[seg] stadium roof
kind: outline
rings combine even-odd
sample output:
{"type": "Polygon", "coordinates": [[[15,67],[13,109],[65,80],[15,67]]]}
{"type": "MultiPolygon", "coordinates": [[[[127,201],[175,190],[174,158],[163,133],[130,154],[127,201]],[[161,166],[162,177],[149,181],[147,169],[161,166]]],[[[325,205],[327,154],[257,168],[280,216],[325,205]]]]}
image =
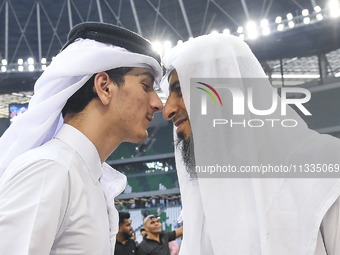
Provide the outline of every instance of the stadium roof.
{"type": "MultiPolygon", "coordinates": [[[[251,47],[254,53],[268,71],[273,74],[280,74],[280,58],[285,75],[302,74],[313,74],[317,77],[319,69],[318,56],[322,55],[326,57],[329,72],[332,76],[340,72],[339,56],[340,40],[340,12],[338,0],[183,0],[70,0],[46,0],[42,1],[24,0],[1,0],[0,5],[0,93],[14,96],[16,101],[28,101],[31,93],[10,94],[25,91],[31,91],[35,80],[58,52],[66,40],[67,35],[71,27],[78,23],[85,21],[98,21],[116,24],[139,33],[154,43],[156,48],[163,53],[172,46],[177,44],[179,40],[185,41],[192,37],[210,33],[214,31],[228,33],[243,37],[251,47]]],[[[11,98],[0,99],[0,108],[5,108],[11,98]]]]}

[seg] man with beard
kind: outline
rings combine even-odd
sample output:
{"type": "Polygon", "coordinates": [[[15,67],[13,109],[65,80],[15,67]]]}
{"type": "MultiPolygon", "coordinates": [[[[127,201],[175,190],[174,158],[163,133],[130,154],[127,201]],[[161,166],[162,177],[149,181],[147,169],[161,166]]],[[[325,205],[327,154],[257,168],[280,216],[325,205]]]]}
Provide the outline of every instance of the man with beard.
{"type": "Polygon", "coordinates": [[[115,252],[113,253],[116,255],[135,255],[136,247],[135,241],[131,238],[132,236],[132,229],[130,217],[130,214],[126,212],[119,212],[119,229],[116,238],[115,252]]]}
{"type": "Polygon", "coordinates": [[[174,144],[177,149],[181,152],[182,158],[186,167],[186,170],[192,180],[193,179],[197,178],[197,174],[195,170],[195,162],[194,151],[193,136],[191,130],[189,118],[182,96],[181,88],[180,84],[176,70],[173,70],[169,76],[169,88],[170,94],[166,104],[163,115],[165,119],[171,119],[176,127],[177,137],[174,144]]]}
{"type": "Polygon", "coordinates": [[[299,125],[289,128],[279,126],[247,127],[243,124],[253,119],[264,122],[268,119],[278,119],[283,118],[278,110],[267,116],[258,116],[249,110],[249,104],[244,107],[242,116],[234,114],[235,102],[232,96],[235,91],[248,92],[251,88],[256,109],[267,109],[272,102],[273,89],[259,63],[247,45],[237,37],[219,34],[201,36],[177,46],[163,57],[163,63],[167,71],[161,82],[162,91],[169,96],[164,108],[163,117],[174,122],[175,156],[182,201],[182,216],[184,224],[183,240],[180,251],[180,255],[231,254],[239,255],[252,254],[270,255],[327,254],[339,254],[340,248],[339,206],[340,178],[285,178],[292,175],[273,175],[268,178],[263,178],[255,173],[244,175],[238,172],[229,172],[216,175],[199,171],[205,165],[233,166],[288,165],[308,165],[320,163],[338,165],[340,156],[340,144],[338,139],[325,135],[321,135],[309,129],[302,119],[288,106],[285,118],[296,120],[299,125]],[[201,111],[201,107],[194,104],[203,98],[196,87],[204,83],[199,79],[212,78],[221,84],[231,85],[230,89],[218,89],[221,105],[205,103],[205,115],[201,111]],[[216,115],[234,121],[234,125],[218,125],[214,126],[210,116],[216,115]]]}
{"type": "Polygon", "coordinates": [[[170,232],[162,231],[162,226],[159,220],[159,218],[154,215],[148,215],[144,220],[144,227],[147,232],[147,236],[143,240],[138,246],[137,251],[137,255],[170,255],[170,252],[168,243],[182,236],[183,232],[183,226],[175,230],[170,232]]]}

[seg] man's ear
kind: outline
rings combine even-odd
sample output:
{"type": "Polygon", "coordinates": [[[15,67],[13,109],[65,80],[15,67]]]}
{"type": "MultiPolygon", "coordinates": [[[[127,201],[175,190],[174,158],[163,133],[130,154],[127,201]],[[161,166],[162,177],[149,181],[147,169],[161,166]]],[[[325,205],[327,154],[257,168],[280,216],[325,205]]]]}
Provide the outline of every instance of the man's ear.
{"type": "Polygon", "coordinates": [[[112,81],[106,72],[100,72],[98,73],[97,73],[94,79],[94,89],[98,96],[98,97],[104,105],[107,105],[109,103],[112,96],[113,91],[111,90],[116,86],[109,86],[112,85],[112,81]]]}

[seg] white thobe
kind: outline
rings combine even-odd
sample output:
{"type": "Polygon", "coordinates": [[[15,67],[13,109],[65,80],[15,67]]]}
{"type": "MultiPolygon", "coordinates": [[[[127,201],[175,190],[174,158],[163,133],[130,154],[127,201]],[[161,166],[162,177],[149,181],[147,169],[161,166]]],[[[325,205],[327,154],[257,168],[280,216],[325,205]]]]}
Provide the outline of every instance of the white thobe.
{"type": "MultiPolygon", "coordinates": [[[[340,254],[340,198],[338,198],[328,211],[324,217],[318,234],[316,248],[314,255],[336,255],[340,254]]],[[[206,220],[204,219],[202,229],[202,234],[200,246],[201,246],[201,254],[214,254],[211,242],[210,237],[207,233],[208,233],[206,220]]]]}
{"type": "Polygon", "coordinates": [[[10,176],[5,173],[0,182],[0,253],[8,255],[43,255],[50,254],[109,255],[111,250],[108,213],[104,194],[99,180],[102,174],[102,165],[96,147],[81,132],[69,125],[63,125],[56,137],[39,147],[24,153],[11,163],[9,167],[17,170],[10,176]]]}
{"type": "Polygon", "coordinates": [[[318,235],[317,244],[315,255],[335,255],[340,254],[340,199],[339,197],[327,212],[323,219],[318,235]]]}

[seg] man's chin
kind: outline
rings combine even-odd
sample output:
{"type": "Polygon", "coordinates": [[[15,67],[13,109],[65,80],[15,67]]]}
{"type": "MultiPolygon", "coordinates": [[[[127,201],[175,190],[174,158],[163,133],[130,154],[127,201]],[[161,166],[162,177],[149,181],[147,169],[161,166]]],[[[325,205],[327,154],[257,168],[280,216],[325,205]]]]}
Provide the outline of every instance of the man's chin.
{"type": "Polygon", "coordinates": [[[131,238],[132,237],[132,233],[126,233],[125,231],[124,235],[125,239],[131,238]]]}
{"type": "Polygon", "coordinates": [[[142,143],[147,140],[148,136],[148,132],[146,129],[145,133],[141,133],[134,137],[129,139],[130,140],[125,141],[127,142],[140,144],[141,143],[142,143]]]}
{"type": "Polygon", "coordinates": [[[150,230],[150,234],[156,235],[161,233],[161,230],[154,230],[152,233],[150,230]]]}
{"type": "Polygon", "coordinates": [[[182,141],[186,141],[190,138],[190,134],[188,135],[183,131],[179,132],[177,132],[177,136],[181,141],[184,140],[182,141]]]}

